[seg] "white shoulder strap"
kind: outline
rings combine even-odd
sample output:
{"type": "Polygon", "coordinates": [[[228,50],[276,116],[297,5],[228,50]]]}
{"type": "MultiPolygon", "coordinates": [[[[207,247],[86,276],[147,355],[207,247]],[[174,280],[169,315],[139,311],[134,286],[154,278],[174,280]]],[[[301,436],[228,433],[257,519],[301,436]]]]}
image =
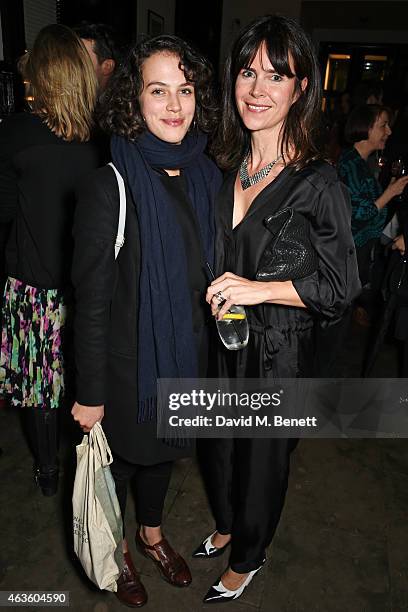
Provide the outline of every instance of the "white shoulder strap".
{"type": "Polygon", "coordinates": [[[117,258],[120,250],[124,243],[125,239],[124,235],[126,219],[126,195],[124,181],[121,175],[112,162],[109,163],[115,173],[119,190],[119,215],[117,235],[115,243],[115,261],[117,258]]]}

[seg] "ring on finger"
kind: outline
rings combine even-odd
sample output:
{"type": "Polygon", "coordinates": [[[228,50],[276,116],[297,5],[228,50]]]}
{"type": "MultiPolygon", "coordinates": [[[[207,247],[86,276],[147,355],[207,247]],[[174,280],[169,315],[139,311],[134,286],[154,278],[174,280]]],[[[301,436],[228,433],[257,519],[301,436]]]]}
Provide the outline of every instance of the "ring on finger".
{"type": "Polygon", "coordinates": [[[222,294],[220,290],[218,293],[213,296],[216,297],[219,303],[218,304],[218,308],[221,308],[227,300],[226,299],[222,294]]]}

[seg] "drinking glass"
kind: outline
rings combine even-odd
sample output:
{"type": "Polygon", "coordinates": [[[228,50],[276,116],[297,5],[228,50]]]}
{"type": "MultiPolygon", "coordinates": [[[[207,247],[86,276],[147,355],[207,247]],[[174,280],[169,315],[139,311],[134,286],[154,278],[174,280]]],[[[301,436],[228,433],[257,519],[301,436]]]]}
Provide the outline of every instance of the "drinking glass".
{"type": "Polygon", "coordinates": [[[399,178],[401,176],[401,172],[403,168],[404,164],[403,160],[402,158],[398,158],[394,160],[393,160],[391,164],[391,176],[395,178],[399,178]]]}
{"type": "Polygon", "coordinates": [[[244,306],[232,305],[220,320],[216,320],[216,324],[219,336],[225,347],[229,350],[237,350],[247,347],[249,336],[249,327],[244,306]]]}
{"type": "MultiPolygon", "coordinates": [[[[246,347],[248,343],[249,333],[249,327],[246,312],[244,306],[232,305],[228,311],[223,315],[222,319],[216,321],[217,330],[220,338],[224,345],[229,350],[238,350],[246,347]]],[[[207,261],[206,266],[212,280],[216,279],[215,275],[210,264],[207,261]]],[[[220,300],[219,309],[225,303],[220,294],[220,300]]]]}
{"type": "MultiPolygon", "coordinates": [[[[400,170],[399,174],[397,178],[403,177],[408,175],[408,165],[402,160],[401,159],[400,170]]],[[[401,194],[394,199],[398,202],[404,202],[406,199],[407,188],[405,186],[405,188],[401,194]]]]}

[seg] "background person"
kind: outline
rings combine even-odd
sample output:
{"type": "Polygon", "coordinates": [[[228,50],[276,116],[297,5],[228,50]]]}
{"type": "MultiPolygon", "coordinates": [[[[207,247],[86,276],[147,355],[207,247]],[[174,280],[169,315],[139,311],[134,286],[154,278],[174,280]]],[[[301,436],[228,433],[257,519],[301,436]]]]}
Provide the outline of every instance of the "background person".
{"type": "MultiPolygon", "coordinates": [[[[74,28],[88,52],[93,65],[98,83],[98,104],[94,114],[98,115],[100,105],[104,93],[108,85],[109,81],[120,64],[122,50],[117,37],[113,29],[109,25],[103,24],[95,24],[84,21],[74,28]]],[[[97,127],[94,133],[94,140],[100,151],[101,160],[107,164],[111,159],[109,143],[109,136],[102,131],[99,126],[97,121],[97,127]]]]}
{"type": "Polygon", "coordinates": [[[120,65],[120,47],[115,32],[109,25],[103,24],[95,24],[87,22],[83,22],[73,29],[81,39],[87,50],[91,59],[94,68],[98,83],[99,91],[101,93],[105,90],[115,70],[120,65]]]}
{"type": "MultiPolygon", "coordinates": [[[[313,362],[313,328],[316,322],[336,320],[350,304],[359,286],[350,223],[350,205],[346,190],[339,180],[333,167],[321,160],[313,140],[319,114],[321,94],[320,73],[312,44],[297,23],[284,17],[268,16],[257,19],[242,30],[229,55],[224,73],[223,112],[216,150],[218,163],[229,172],[217,202],[216,270],[219,276],[207,290],[207,301],[212,304],[213,314],[220,319],[232,304],[245,305],[249,326],[249,341],[247,347],[238,351],[220,351],[220,376],[278,379],[314,375],[310,367],[313,362]],[[317,264],[307,276],[294,278],[299,253],[286,258],[285,280],[264,282],[255,280],[261,258],[272,237],[265,225],[265,219],[274,213],[287,209],[292,210],[299,220],[306,220],[311,242],[307,250],[309,256],[317,255],[317,264]],[[227,300],[220,308],[221,297],[227,300]]],[[[273,538],[284,503],[288,481],[290,452],[294,441],[285,439],[236,438],[204,440],[200,445],[209,496],[217,529],[195,551],[194,556],[209,557],[219,555],[230,542],[231,550],[228,568],[210,589],[204,599],[207,604],[236,600],[265,562],[266,549],[273,538]]],[[[279,230],[279,221],[275,220],[272,232],[279,230]]]]}
{"type": "Polygon", "coordinates": [[[338,174],[349,190],[352,206],[351,226],[356,249],[359,273],[361,284],[367,287],[358,301],[357,320],[365,324],[369,324],[375,299],[374,291],[370,290],[367,286],[374,276],[370,273],[375,250],[387,220],[387,212],[386,207],[394,197],[401,194],[408,182],[408,177],[404,177],[391,181],[384,191],[366,163],[369,155],[375,151],[384,149],[387,140],[391,132],[389,124],[389,113],[385,107],[373,104],[367,104],[353,110],[346,123],[346,140],[354,145],[341,154],[338,164],[338,174]]]}
{"type": "MultiPolygon", "coordinates": [[[[118,228],[119,196],[115,175],[111,167],[100,169],[89,178],[80,190],[74,229],[75,247],[73,274],[76,297],[75,345],[77,370],[77,401],[72,410],[73,418],[87,431],[101,418],[114,458],[111,468],[123,517],[125,513],[128,482],[135,476],[137,520],[140,526],[135,537],[137,548],[156,563],[163,577],[172,585],[183,587],[191,583],[191,574],[185,562],[164,537],[161,530],[163,507],[174,460],[192,452],[189,448],[172,446],[156,438],[156,410],[157,378],[206,376],[208,346],[206,326],[208,311],[205,299],[207,280],[205,262],[213,260],[214,240],[213,203],[220,184],[220,173],[204,152],[207,140],[205,134],[215,129],[216,109],[212,93],[212,71],[207,60],[176,36],[160,36],[135,45],[113,80],[103,100],[102,127],[113,135],[111,146],[113,161],[125,180],[127,197],[125,242],[115,263],[114,246],[118,228]]],[[[128,606],[140,606],[147,602],[147,595],[134,567],[126,541],[124,539],[125,567],[118,581],[117,597],[128,606]]]]}
{"type": "Polygon", "coordinates": [[[90,140],[97,85],[90,59],[80,40],[73,31],[62,25],[50,25],[41,30],[36,39],[32,51],[26,55],[21,63],[22,74],[28,85],[30,112],[18,114],[4,120],[0,126],[0,222],[13,222],[6,248],[6,271],[8,276],[5,288],[2,316],[2,335],[0,373],[0,386],[3,394],[8,394],[12,405],[20,407],[35,460],[35,475],[44,495],[56,493],[58,476],[57,447],[57,420],[64,393],[64,355],[67,308],[69,304],[72,245],[71,233],[75,200],[74,191],[77,181],[99,165],[98,152],[90,140]]]}

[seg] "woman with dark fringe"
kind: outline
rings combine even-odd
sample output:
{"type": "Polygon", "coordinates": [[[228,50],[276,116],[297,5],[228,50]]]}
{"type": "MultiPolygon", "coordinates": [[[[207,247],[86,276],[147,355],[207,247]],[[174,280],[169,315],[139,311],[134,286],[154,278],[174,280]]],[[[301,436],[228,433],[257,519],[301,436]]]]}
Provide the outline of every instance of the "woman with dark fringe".
{"type": "MultiPolygon", "coordinates": [[[[249,326],[249,343],[244,349],[220,352],[220,376],[278,379],[313,376],[313,327],[338,320],[359,289],[355,253],[350,227],[350,204],[348,196],[333,167],[323,160],[314,143],[321,97],[320,73],[312,45],[297,22],[278,16],[267,16],[258,19],[241,31],[226,62],[221,125],[215,151],[220,166],[229,171],[216,203],[216,278],[206,292],[215,317],[221,319],[232,305],[245,305],[249,326]],[[275,268],[263,268],[262,260],[275,239],[287,232],[288,241],[292,230],[293,241],[275,268]],[[303,238],[300,249],[299,234],[289,224],[283,231],[281,218],[293,219],[303,238]]],[[[290,452],[293,448],[293,439],[236,438],[221,440],[205,440],[200,444],[209,495],[217,530],[206,538],[194,553],[194,557],[209,558],[220,555],[230,544],[231,550],[228,567],[207,593],[204,603],[229,602],[239,597],[265,562],[266,550],[276,530],[284,503],[288,481],[290,452]]]]}

